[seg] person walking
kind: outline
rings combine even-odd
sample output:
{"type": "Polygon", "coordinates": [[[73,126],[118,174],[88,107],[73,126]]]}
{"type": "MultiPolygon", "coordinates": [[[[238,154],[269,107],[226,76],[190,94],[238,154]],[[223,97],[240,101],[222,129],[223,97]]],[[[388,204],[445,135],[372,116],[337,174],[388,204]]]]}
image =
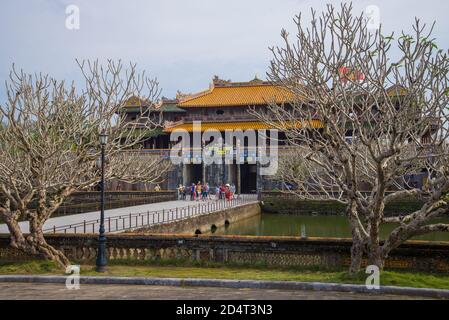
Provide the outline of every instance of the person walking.
{"type": "Polygon", "coordinates": [[[204,201],[208,200],[208,197],[209,187],[207,183],[205,183],[204,187],[203,185],[202,194],[202,200],[204,201]]]}
{"type": "Polygon", "coordinates": [[[182,184],[179,184],[177,189],[178,193],[178,200],[182,200],[182,186],[183,188],[182,184]]]}
{"type": "Polygon", "coordinates": [[[216,185],[215,190],[215,200],[219,200],[220,198],[220,186],[218,185],[216,185]]]}
{"type": "Polygon", "coordinates": [[[228,184],[226,184],[225,189],[225,199],[227,200],[231,200],[231,194],[230,185],[228,184]]]}
{"type": "Polygon", "coordinates": [[[224,184],[222,184],[220,188],[220,199],[223,200],[225,199],[225,196],[226,188],[224,184]]]}
{"type": "Polygon", "coordinates": [[[201,198],[202,194],[202,186],[200,180],[197,184],[196,189],[196,199],[198,202],[201,198]]]}
{"type": "Polygon", "coordinates": [[[182,185],[182,200],[186,200],[186,186],[182,185]]]}
{"type": "Polygon", "coordinates": [[[233,198],[234,196],[236,191],[236,187],[234,183],[232,183],[230,187],[231,195],[233,198]]]}
{"type": "Polygon", "coordinates": [[[196,194],[196,187],[194,183],[193,182],[190,188],[190,200],[193,201],[195,200],[196,194]]]}

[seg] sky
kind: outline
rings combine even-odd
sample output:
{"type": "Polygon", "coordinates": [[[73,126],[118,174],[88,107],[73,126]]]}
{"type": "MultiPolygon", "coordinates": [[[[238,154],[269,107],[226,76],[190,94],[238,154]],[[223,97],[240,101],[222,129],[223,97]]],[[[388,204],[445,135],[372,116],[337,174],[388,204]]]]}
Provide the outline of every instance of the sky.
{"type": "MultiPolygon", "coordinates": [[[[280,31],[283,27],[294,34],[293,16],[301,12],[308,16],[311,6],[320,12],[328,2],[339,6],[341,1],[297,0],[120,0],[0,0],[0,104],[5,100],[4,83],[13,64],[29,73],[41,72],[49,74],[58,79],[78,82],[82,78],[74,59],[120,59],[124,62],[136,62],[139,70],[144,70],[159,81],[163,96],[173,98],[178,90],[188,94],[207,89],[214,75],[235,81],[248,81],[257,76],[264,80],[271,56],[268,47],[281,44],[280,31]],[[68,15],[65,9],[74,4],[79,10],[79,28],[69,29],[65,26],[68,15]]],[[[409,30],[416,15],[424,22],[437,22],[434,34],[441,49],[447,50],[449,46],[449,23],[449,0],[394,0],[370,1],[359,0],[353,2],[356,12],[363,12],[367,6],[374,5],[379,8],[380,20],[385,31],[409,30]]]]}

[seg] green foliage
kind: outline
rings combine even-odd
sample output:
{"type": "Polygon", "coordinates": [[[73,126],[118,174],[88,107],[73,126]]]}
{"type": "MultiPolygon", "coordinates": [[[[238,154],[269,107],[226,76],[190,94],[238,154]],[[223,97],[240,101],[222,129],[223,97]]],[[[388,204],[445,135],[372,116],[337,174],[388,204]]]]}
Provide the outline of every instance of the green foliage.
{"type": "Polygon", "coordinates": [[[0,261],[0,274],[49,274],[60,273],[61,269],[58,266],[54,261],[44,260],[31,260],[33,261],[14,262],[0,261]]]}

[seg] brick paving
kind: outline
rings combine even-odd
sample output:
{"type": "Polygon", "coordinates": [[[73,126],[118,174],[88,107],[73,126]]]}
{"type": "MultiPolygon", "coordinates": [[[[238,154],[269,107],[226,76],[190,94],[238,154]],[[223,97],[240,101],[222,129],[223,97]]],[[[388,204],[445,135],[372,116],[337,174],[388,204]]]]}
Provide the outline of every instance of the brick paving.
{"type": "Polygon", "coordinates": [[[330,292],[290,290],[248,289],[221,288],[207,287],[182,287],[135,285],[93,285],[81,284],[79,290],[70,290],[66,289],[64,284],[28,283],[0,283],[0,300],[7,300],[21,299],[30,300],[36,299],[45,300],[112,299],[129,300],[138,299],[149,300],[153,299],[172,300],[193,300],[197,299],[212,300],[260,300],[264,299],[273,300],[386,300],[423,299],[418,297],[413,297],[394,295],[383,295],[361,294],[341,292],[330,292]]]}

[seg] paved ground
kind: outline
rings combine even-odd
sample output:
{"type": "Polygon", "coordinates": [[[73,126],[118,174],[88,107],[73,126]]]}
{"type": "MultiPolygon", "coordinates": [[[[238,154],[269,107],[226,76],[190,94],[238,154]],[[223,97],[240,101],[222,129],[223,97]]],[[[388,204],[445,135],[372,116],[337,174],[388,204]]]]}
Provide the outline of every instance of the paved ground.
{"type": "MultiPolygon", "coordinates": [[[[123,215],[124,216],[135,213],[141,213],[151,211],[158,211],[164,209],[166,210],[190,206],[196,206],[200,203],[207,203],[200,201],[190,201],[174,200],[176,201],[171,201],[141,205],[114,209],[105,210],[105,218],[123,215]]],[[[99,219],[100,215],[100,211],[96,211],[92,212],[58,217],[48,219],[44,225],[44,230],[59,226],[66,226],[72,224],[81,223],[85,220],[86,221],[99,219]]],[[[29,224],[26,222],[20,222],[20,226],[23,232],[27,233],[29,229],[29,224]]],[[[4,224],[0,224],[0,233],[9,233],[7,226],[4,224]]],[[[128,220],[118,220],[120,230],[123,222],[127,226],[129,222],[128,220]]],[[[87,232],[92,232],[92,227],[88,226],[87,232]]],[[[98,227],[95,224],[94,228],[94,232],[97,232],[98,227]]],[[[114,231],[115,225],[114,222],[110,230],[114,231]]],[[[156,218],[162,221],[161,216],[156,216],[156,218]]],[[[67,230],[68,233],[74,232],[72,228],[71,230],[67,230]]],[[[81,232],[81,228],[79,228],[77,232],[81,232]]],[[[167,219],[168,215],[168,211],[165,216],[167,219]]],[[[208,200],[211,202],[215,202],[215,200],[208,200]]],[[[150,218],[150,225],[153,221],[150,218]]],[[[139,225],[141,220],[138,219],[139,225]]],[[[134,223],[134,218],[131,222],[134,223]]]]}
{"type": "Polygon", "coordinates": [[[379,300],[420,299],[422,298],[391,295],[375,295],[335,292],[300,291],[284,290],[252,289],[216,288],[210,287],[191,287],[187,288],[163,286],[129,285],[91,285],[81,284],[79,290],[70,290],[66,289],[64,284],[20,283],[0,283],[0,300],[23,299],[30,300],[34,299],[47,300],[58,299],[56,300],[68,299],[72,300],[79,299],[133,299],[192,300],[198,299],[211,300],[260,300],[264,299],[273,300],[349,300],[379,300]]]}

